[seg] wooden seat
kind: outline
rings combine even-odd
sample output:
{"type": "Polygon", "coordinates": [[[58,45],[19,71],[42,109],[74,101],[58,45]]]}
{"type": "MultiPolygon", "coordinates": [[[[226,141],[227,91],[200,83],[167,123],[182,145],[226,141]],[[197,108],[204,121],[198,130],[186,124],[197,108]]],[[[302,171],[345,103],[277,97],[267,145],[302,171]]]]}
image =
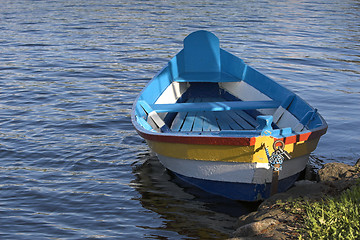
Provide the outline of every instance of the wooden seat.
{"type": "MultiPolygon", "coordinates": [[[[245,112],[241,110],[231,110],[223,112],[218,112],[206,111],[206,109],[201,109],[205,111],[198,110],[198,111],[179,112],[176,116],[172,123],[171,127],[171,131],[179,131],[183,132],[196,131],[209,131],[232,130],[254,130],[258,125],[255,119],[245,112]]],[[[203,104],[205,100],[207,103],[211,103],[211,99],[207,98],[202,99],[198,98],[196,99],[191,99],[186,103],[203,104]]],[[[213,101],[217,101],[220,99],[213,99],[213,101]]]]}
{"type": "Polygon", "coordinates": [[[278,102],[270,100],[271,101],[227,101],[205,102],[188,102],[184,103],[164,104],[150,104],[150,106],[154,111],[159,112],[186,112],[209,111],[215,112],[219,111],[240,110],[268,109],[266,108],[277,108],[281,105],[278,102]]]}
{"type": "Polygon", "coordinates": [[[243,110],[269,108],[275,108],[279,106],[279,103],[272,101],[226,101],[220,98],[190,98],[185,103],[165,104],[148,104],[142,100],[139,101],[145,112],[147,112],[148,116],[156,125],[162,131],[180,131],[184,132],[199,131],[241,130],[254,130],[259,124],[255,119],[243,110]],[[158,115],[157,112],[178,112],[171,124],[170,130],[158,115]]]}

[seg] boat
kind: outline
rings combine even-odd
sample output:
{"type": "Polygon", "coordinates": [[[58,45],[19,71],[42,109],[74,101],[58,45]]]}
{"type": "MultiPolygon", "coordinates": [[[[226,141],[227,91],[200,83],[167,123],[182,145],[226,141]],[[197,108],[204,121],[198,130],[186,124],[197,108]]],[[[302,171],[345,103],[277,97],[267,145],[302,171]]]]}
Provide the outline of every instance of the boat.
{"type": "Polygon", "coordinates": [[[132,123],[138,134],[144,139],[151,150],[155,153],[164,167],[181,179],[207,192],[235,200],[248,201],[257,201],[269,198],[276,181],[275,192],[283,192],[292,186],[306,166],[311,152],[315,150],[321,136],[326,133],[327,123],[317,111],[296,94],[248,65],[241,59],[220,47],[219,39],[211,32],[201,30],[189,34],[184,40],[184,47],[146,85],[134,102],[131,115],[132,123]]]}

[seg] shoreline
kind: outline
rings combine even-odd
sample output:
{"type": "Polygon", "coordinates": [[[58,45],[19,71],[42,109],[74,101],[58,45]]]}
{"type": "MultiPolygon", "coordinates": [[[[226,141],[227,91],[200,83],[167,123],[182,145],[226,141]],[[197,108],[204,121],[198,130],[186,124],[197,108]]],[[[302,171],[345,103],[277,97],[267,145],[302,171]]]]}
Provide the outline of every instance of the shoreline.
{"type": "Polygon", "coordinates": [[[295,199],[305,199],[309,201],[320,201],[326,197],[332,197],[340,195],[343,191],[350,188],[359,182],[360,174],[360,158],[354,166],[335,162],[325,164],[316,174],[316,181],[304,180],[297,181],[294,186],[287,191],[282,193],[278,193],[267,199],[261,203],[256,211],[239,217],[236,229],[228,240],[245,240],[268,239],[299,239],[300,234],[297,230],[301,227],[301,222],[298,215],[285,210],[286,204],[291,202],[295,199]]]}

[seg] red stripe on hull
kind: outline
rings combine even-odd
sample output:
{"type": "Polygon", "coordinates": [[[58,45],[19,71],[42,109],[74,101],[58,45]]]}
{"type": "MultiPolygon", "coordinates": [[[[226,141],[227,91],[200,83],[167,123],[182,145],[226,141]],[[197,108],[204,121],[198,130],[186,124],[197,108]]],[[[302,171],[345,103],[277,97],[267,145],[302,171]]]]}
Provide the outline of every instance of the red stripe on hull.
{"type": "MultiPolygon", "coordinates": [[[[146,132],[137,129],[138,134],[145,139],[148,140],[160,142],[174,143],[191,144],[214,145],[222,145],[245,146],[251,146],[255,145],[256,137],[232,137],[210,136],[187,136],[169,135],[159,134],[161,133],[150,134],[146,132]]],[[[315,131],[291,136],[283,138],[274,138],[274,140],[282,140],[286,145],[317,138],[326,133],[327,128],[322,128],[315,131]]]]}

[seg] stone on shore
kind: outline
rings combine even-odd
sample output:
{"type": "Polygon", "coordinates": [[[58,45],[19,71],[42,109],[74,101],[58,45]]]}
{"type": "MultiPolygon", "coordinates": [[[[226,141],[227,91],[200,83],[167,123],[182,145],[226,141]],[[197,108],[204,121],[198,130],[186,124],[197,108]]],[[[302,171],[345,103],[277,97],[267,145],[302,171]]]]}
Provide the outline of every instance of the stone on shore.
{"type": "Polygon", "coordinates": [[[357,163],[353,166],[342,163],[327,163],[318,171],[317,176],[318,182],[306,180],[296,182],[295,186],[283,193],[278,193],[261,203],[257,210],[247,215],[241,216],[238,220],[238,228],[233,234],[233,238],[230,240],[265,239],[298,239],[299,235],[296,230],[299,225],[297,221],[298,216],[293,214],[288,213],[282,210],[277,203],[280,201],[284,203],[296,198],[301,198],[313,200],[319,200],[326,196],[334,196],[349,188],[356,183],[356,181],[360,176],[360,158],[357,163]]]}

